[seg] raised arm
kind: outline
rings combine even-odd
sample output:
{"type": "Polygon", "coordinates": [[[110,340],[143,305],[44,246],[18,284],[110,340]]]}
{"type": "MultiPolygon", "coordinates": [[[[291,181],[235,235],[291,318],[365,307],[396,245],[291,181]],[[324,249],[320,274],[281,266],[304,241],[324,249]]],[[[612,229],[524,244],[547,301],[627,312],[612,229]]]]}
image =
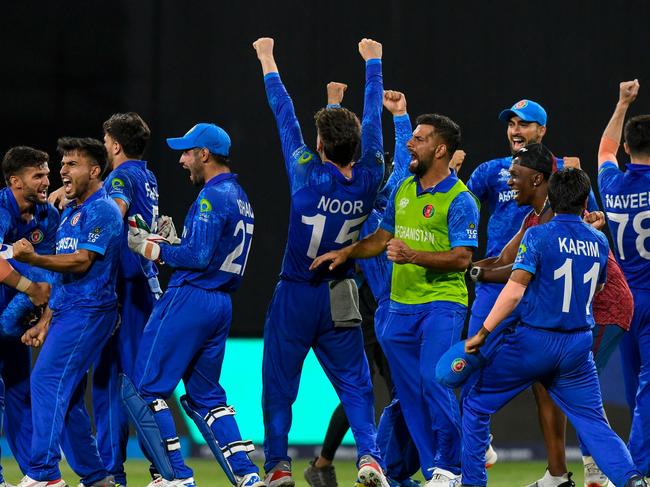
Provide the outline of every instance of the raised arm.
{"type": "Polygon", "coordinates": [[[343,83],[333,81],[328,83],[326,87],[327,91],[327,108],[339,108],[341,105],[343,100],[344,94],[347,89],[347,85],[343,83]]]}
{"type": "Polygon", "coordinates": [[[616,156],[620,142],[624,122],[626,113],[632,102],[636,99],[640,86],[638,80],[621,82],[619,86],[619,99],[611,118],[603,133],[599,147],[598,158],[598,164],[599,168],[607,161],[618,163],[616,156]]]}
{"type": "Polygon", "coordinates": [[[383,176],[383,164],[377,164],[378,157],[383,158],[383,144],[381,120],[383,93],[382,67],[381,63],[382,53],[382,45],[378,42],[371,39],[362,39],[359,44],[359,52],[366,63],[366,73],[364,103],[361,137],[361,157],[358,163],[377,170],[379,183],[383,176]]]}
{"type": "Polygon", "coordinates": [[[383,103],[384,107],[392,114],[393,118],[395,133],[394,163],[392,172],[382,191],[386,196],[390,195],[398,183],[410,174],[408,170],[411,159],[411,156],[406,145],[412,134],[412,126],[407,111],[407,102],[404,94],[397,91],[388,90],[384,92],[383,103]]]}

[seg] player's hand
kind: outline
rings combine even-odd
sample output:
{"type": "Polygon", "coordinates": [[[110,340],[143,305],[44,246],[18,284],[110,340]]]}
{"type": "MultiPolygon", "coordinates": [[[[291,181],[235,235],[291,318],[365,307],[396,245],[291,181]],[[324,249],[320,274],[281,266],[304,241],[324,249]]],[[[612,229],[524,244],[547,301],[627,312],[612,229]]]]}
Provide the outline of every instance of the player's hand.
{"type": "Polygon", "coordinates": [[[328,105],[333,105],[331,104],[339,105],[341,104],[344,96],[344,93],[347,89],[347,85],[343,83],[337,82],[329,82],[327,85],[327,93],[328,105]]]}
{"type": "Polygon", "coordinates": [[[312,272],[318,268],[322,265],[328,262],[330,263],[328,269],[331,271],[342,264],[348,260],[349,252],[345,250],[350,247],[345,248],[337,251],[331,251],[317,257],[312,263],[309,268],[312,272]]]}
{"type": "Polygon", "coordinates": [[[637,79],[631,81],[621,82],[619,86],[619,103],[627,106],[631,104],[636,98],[639,91],[640,85],[637,79]]]}
{"type": "Polygon", "coordinates": [[[177,237],[177,232],[171,216],[161,215],[157,221],[157,234],[162,237],[168,242],[173,245],[177,245],[181,243],[181,239],[177,237]]]}
{"type": "Polygon", "coordinates": [[[60,210],[63,210],[70,202],[65,195],[65,191],[63,186],[50,193],[48,197],[48,202],[60,210]]]}
{"type": "Polygon", "coordinates": [[[164,238],[156,234],[153,234],[148,231],[148,227],[140,215],[137,214],[128,218],[129,231],[128,236],[128,245],[131,250],[149,260],[156,261],[160,259],[160,243],[167,241],[164,238]]]}
{"type": "Polygon", "coordinates": [[[370,59],[381,59],[383,50],[382,48],[382,44],[369,38],[365,38],[360,41],[358,46],[359,52],[364,60],[364,61],[368,61],[370,59]]]}
{"type": "Polygon", "coordinates": [[[273,58],[274,39],[267,37],[263,37],[256,40],[252,45],[256,52],[258,59],[261,60],[265,58],[273,58]]]}
{"type": "Polygon", "coordinates": [[[588,212],[583,216],[583,221],[598,230],[602,230],[606,225],[605,214],[601,211],[594,211],[592,212],[588,212]]]}
{"type": "Polygon", "coordinates": [[[30,262],[36,254],[33,245],[29,241],[23,238],[13,244],[13,258],[20,262],[30,263],[30,262]]]}
{"type": "Polygon", "coordinates": [[[36,306],[43,306],[47,304],[49,300],[51,290],[51,286],[45,282],[36,282],[32,281],[25,293],[29,298],[32,303],[36,306]]]}
{"type": "Polygon", "coordinates": [[[407,113],[407,106],[406,99],[404,94],[398,91],[390,90],[385,90],[383,98],[383,106],[394,116],[403,115],[407,113]]]}
{"type": "Polygon", "coordinates": [[[405,243],[398,239],[393,238],[388,242],[386,251],[388,259],[393,262],[399,264],[403,264],[412,263],[415,256],[415,252],[405,243]]]}
{"type": "Polygon", "coordinates": [[[37,323],[33,326],[25,331],[21,338],[21,342],[26,345],[36,348],[40,347],[44,342],[48,332],[52,316],[52,311],[48,308],[46,308],[37,323]]]}
{"type": "Polygon", "coordinates": [[[457,173],[459,173],[465,159],[466,155],[465,151],[461,150],[462,149],[457,149],[453,154],[449,164],[449,168],[454,170],[457,173]]]}
{"type": "Polygon", "coordinates": [[[484,344],[486,340],[489,333],[486,329],[482,327],[474,336],[468,338],[465,342],[465,352],[468,353],[473,354],[477,353],[484,344]]]}
{"type": "Polygon", "coordinates": [[[563,167],[566,168],[570,168],[581,169],[581,165],[579,157],[571,156],[566,156],[564,157],[563,158],[563,167]]]}

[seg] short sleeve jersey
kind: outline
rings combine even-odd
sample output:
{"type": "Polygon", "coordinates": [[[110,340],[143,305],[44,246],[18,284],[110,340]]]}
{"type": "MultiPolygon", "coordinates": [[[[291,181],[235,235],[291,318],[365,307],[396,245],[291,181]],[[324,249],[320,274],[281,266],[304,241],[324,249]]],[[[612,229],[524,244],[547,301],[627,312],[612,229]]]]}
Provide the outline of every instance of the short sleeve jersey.
{"type": "Polygon", "coordinates": [[[598,283],[605,283],[609,247],[607,239],[604,234],[585,224],[578,215],[558,214],[548,223],[529,228],[522,239],[512,271],[519,269],[534,274],[519,307],[521,314],[521,321],[530,326],[547,329],[567,331],[589,329],[594,325],[592,302],[598,283]]]}
{"type": "Polygon", "coordinates": [[[58,282],[53,287],[49,306],[55,311],[73,310],[80,307],[102,309],[115,306],[117,301],[116,284],[122,235],[122,217],[116,203],[109,197],[104,189],[100,188],[81,204],[72,203],[64,210],[56,236],[56,254],[70,254],[82,248],[97,254],[89,269],[83,273],[63,273],[59,275],[58,282]]]}
{"type": "Polygon", "coordinates": [[[635,164],[628,164],[626,172],[622,172],[614,162],[606,162],[599,168],[598,183],[601,198],[612,233],[616,256],[631,289],[650,289],[650,166],[635,164]]]}
{"type": "Polygon", "coordinates": [[[254,214],[245,192],[238,182],[235,174],[228,173],[215,176],[207,182],[190,208],[185,219],[180,245],[161,245],[161,260],[176,269],[169,282],[170,287],[180,286],[186,283],[207,290],[217,290],[225,292],[234,292],[239,286],[245,270],[251,246],[254,227],[254,214]]]}
{"type": "MultiPolygon", "coordinates": [[[[123,200],[128,208],[126,218],[139,213],[154,232],[155,231],[158,214],[158,192],[157,181],[153,173],[147,169],[146,161],[136,160],[130,160],[123,163],[111,172],[105,180],[104,186],[110,198],[123,200]]],[[[157,269],[153,262],[131,251],[128,246],[128,225],[124,225],[120,256],[119,277],[130,279],[141,277],[148,279],[157,275],[157,269]]]]}

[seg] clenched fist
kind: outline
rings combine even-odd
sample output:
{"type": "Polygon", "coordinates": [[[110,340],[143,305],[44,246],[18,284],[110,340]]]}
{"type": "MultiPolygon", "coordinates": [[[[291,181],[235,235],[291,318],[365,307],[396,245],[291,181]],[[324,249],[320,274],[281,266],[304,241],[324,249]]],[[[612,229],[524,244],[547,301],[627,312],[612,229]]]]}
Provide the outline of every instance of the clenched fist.
{"type": "Polygon", "coordinates": [[[368,61],[370,59],[382,59],[382,44],[378,42],[371,39],[363,38],[359,43],[359,51],[364,61],[368,61]]]}

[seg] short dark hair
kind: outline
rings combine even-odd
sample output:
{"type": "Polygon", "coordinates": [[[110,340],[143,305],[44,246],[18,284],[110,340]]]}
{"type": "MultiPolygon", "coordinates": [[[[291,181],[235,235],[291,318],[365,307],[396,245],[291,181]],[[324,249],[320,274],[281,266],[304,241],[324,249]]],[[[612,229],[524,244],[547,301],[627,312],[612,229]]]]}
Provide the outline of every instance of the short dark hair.
{"type": "Polygon", "coordinates": [[[20,172],[25,168],[30,167],[39,167],[49,162],[49,156],[46,152],[26,146],[16,146],[8,150],[5,154],[2,161],[2,170],[7,186],[9,183],[9,178],[14,175],[20,172]]]}
{"type": "Polygon", "coordinates": [[[422,114],[416,118],[416,125],[430,125],[434,127],[436,134],[445,142],[450,159],[461,144],[461,130],[458,124],[448,117],[440,114],[422,114]]]}
{"type": "Polygon", "coordinates": [[[57,150],[61,155],[65,155],[71,152],[78,151],[82,153],[88,157],[94,165],[99,166],[103,172],[107,164],[107,152],[102,142],[93,138],[63,137],[58,139],[57,144],[57,150]]]}
{"type": "Polygon", "coordinates": [[[583,170],[575,168],[564,168],[552,174],[549,180],[548,191],[548,197],[551,208],[555,213],[574,214],[582,214],[591,189],[591,185],[589,177],[583,170]]]}
{"type": "Polygon", "coordinates": [[[113,114],[108,120],[103,123],[104,133],[109,135],[121,145],[124,152],[127,157],[140,159],[143,155],[150,138],[151,132],[145,121],[135,112],[113,114]]]}
{"type": "Polygon", "coordinates": [[[627,144],[631,154],[636,155],[650,156],[650,115],[639,115],[629,119],[625,125],[624,130],[624,139],[627,144]]]}
{"type": "Polygon", "coordinates": [[[327,158],[340,166],[345,166],[351,163],[359,145],[361,137],[361,126],[358,118],[354,113],[347,109],[343,108],[323,108],[316,113],[314,117],[318,133],[323,144],[324,151],[327,158]]]}

